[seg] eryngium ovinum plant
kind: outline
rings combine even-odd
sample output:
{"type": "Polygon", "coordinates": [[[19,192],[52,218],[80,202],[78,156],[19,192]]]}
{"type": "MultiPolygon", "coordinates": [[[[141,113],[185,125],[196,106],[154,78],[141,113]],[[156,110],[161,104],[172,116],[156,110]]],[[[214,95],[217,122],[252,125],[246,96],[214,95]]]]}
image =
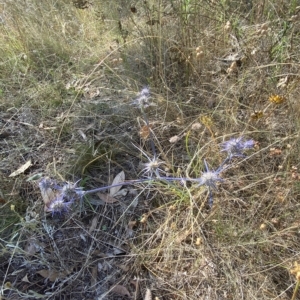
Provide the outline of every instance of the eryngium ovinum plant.
{"type": "MultiPolygon", "coordinates": [[[[188,178],[163,176],[163,171],[160,167],[162,163],[157,155],[151,132],[150,130],[150,141],[153,157],[148,156],[143,150],[138,148],[145,157],[148,162],[144,164],[144,168],[142,171],[142,178],[120,182],[118,184],[110,185],[84,191],[82,187],[78,187],[78,182],[74,183],[58,183],[48,178],[42,178],[39,183],[39,187],[41,191],[46,207],[46,211],[50,212],[54,215],[61,215],[70,211],[72,204],[76,201],[81,201],[86,195],[121,186],[130,185],[151,181],[152,184],[158,181],[162,181],[171,183],[175,181],[179,181],[183,183],[190,182],[194,183],[198,186],[206,186],[208,193],[208,203],[211,209],[213,205],[213,190],[217,190],[217,183],[222,182],[221,173],[230,166],[233,157],[241,157],[245,158],[245,151],[254,147],[254,143],[253,139],[247,140],[243,137],[233,138],[220,144],[221,152],[227,153],[227,156],[218,168],[215,170],[210,169],[204,158],[204,170],[200,178],[188,178]]],[[[140,110],[147,126],[150,128],[148,118],[144,109],[152,105],[150,101],[150,92],[148,88],[144,88],[139,94],[138,98],[133,102],[140,110]]]]}

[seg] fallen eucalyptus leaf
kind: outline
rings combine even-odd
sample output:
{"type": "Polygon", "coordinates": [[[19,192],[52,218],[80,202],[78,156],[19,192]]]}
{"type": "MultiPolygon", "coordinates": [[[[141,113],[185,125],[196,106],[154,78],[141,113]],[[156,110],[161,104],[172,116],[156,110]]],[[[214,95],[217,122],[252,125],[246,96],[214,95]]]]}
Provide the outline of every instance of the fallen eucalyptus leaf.
{"type": "Polygon", "coordinates": [[[51,270],[43,269],[36,272],[37,273],[43,277],[50,280],[52,282],[53,282],[58,279],[59,279],[64,276],[64,274],[60,272],[53,270],[51,270]]]}
{"type": "Polygon", "coordinates": [[[119,295],[124,296],[129,296],[127,297],[131,298],[131,296],[128,290],[125,286],[120,285],[116,285],[110,290],[113,292],[119,295]]]}
{"type": "Polygon", "coordinates": [[[92,220],[89,230],[89,234],[90,233],[94,230],[96,229],[98,221],[98,216],[95,216],[92,220]]]}
{"type": "MultiPolygon", "coordinates": [[[[124,171],[122,171],[118,174],[117,174],[112,183],[112,185],[116,185],[120,183],[124,182],[125,179],[125,175],[124,171]]],[[[123,186],[119,185],[121,186],[112,187],[110,190],[110,196],[114,196],[121,188],[123,186]]]]}
{"type": "Polygon", "coordinates": [[[18,169],[9,175],[9,177],[14,177],[22,173],[26,170],[32,165],[31,160],[29,160],[18,169]]]}
{"type": "Polygon", "coordinates": [[[114,203],[118,201],[118,200],[108,194],[104,194],[99,192],[97,194],[99,198],[103,201],[107,203],[114,203]]]}
{"type": "Polygon", "coordinates": [[[35,174],[31,176],[26,180],[27,182],[31,181],[35,181],[40,179],[41,177],[42,179],[43,173],[37,173],[39,174],[35,174]]]}

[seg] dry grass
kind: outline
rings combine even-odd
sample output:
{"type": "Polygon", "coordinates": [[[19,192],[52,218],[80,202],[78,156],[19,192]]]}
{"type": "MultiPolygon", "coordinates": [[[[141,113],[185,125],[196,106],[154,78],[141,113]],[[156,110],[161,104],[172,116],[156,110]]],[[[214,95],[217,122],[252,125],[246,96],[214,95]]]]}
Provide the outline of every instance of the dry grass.
{"type": "Polygon", "coordinates": [[[299,47],[300,11],[296,1],[219,1],[191,0],[138,2],[134,5],[123,1],[104,1],[100,4],[86,1],[8,1],[1,4],[0,49],[1,148],[0,221],[0,299],[145,299],[186,299],[297,299],[297,266],[290,272],[295,262],[299,262],[300,187],[299,162],[299,47]],[[36,181],[25,181],[34,174],[51,177],[59,181],[78,181],[86,189],[109,184],[120,171],[125,170],[126,179],[138,179],[144,159],[137,146],[151,156],[151,150],[142,113],[131,104],[139,90],[146,85],[150,87],[152,105],[146,109],[153,133],[156,150],[165,164],[165,170],[170,176],[201,177],[204,158],[215,170],[226,156],[220,152],[220,142],[243,135],[256,141],[256,145],[246,158],[234,159],[232,165],[222,175],[224,180],[214,194],[214,204],[211,210],[207,204],[207,189],[193,185],[167,184],[163,182],[127,187],[119,201],[109,204],[95,195],[89,197],[65,216],[53,217],[43,211],[43,202],[36,181]],[[30,159],[33,164],[23,173],[14,177],[8,176],[30,159]]]}

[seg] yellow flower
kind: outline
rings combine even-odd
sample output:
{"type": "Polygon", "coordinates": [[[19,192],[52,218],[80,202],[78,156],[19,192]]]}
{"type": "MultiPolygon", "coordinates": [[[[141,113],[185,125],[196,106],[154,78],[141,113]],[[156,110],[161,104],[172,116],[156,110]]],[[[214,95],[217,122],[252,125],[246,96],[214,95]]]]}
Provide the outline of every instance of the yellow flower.
{"type": "Polygon", "coordinates": [[[272,95],[269,97],[269,101],[272,103],[276,104],[280,104],[286,101],[287,100],[283,97],[279,95],[272,95]]]}

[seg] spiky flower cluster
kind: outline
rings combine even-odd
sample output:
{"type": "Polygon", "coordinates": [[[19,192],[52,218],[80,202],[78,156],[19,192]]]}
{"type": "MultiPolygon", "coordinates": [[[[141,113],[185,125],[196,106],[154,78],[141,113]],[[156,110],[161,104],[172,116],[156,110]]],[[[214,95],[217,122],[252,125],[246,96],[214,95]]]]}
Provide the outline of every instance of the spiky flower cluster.
{"type": "Polygon", "coordinates": [[[255,143],[254,142],[253,140],[244,140],[244,138],[243,137],[239,137],[237,138],[233,138],[227,141],[222,143],[221,146],[222,149],[221,152],[227,152],[228,156],[229,160],[230,159],[233,157],[242,157],[246,156],[244,154],[245,150],[247,150],[253,148],[255,143]]]}
{"type": "Polygon", "coordinates": [[[149,102],[150,96],[150,92],[148,88],[146,87],[142,89],[142,90],[139,94],[137,99],[133,101],[133,104],[137,106],[139,108],[143,110],[145,108],[150,107],[148,106],[153,106],[153,103],[149,102]]]}
{"type": "Polygon", "coordinates": [[[212,189],[211,188],[216,190],[217,188],[216,183],[222,180],[219,175],[221,173],[222,169],[221,170],[217,170],[215,171],[209,170],[206,160],[204,160],[205,170],[202,174],[202,175],[198,180],[198,186],[205,185],[210,189],[212,189]]]}
{"type": "Polygon", "coordinates": [[[197,179],[198,183],[198,186],[204,185],[208,188],[209,194],[209,205],[211,208],[213,204],[213,200],[212,189],[216,190],[217,188],[217,182],[223,181],[221,180],[223,179],[219,176],[220,174],[223,170],[222,165],[215,171],[210,170],[205,159],[204,158],[205,171],[203,172],[201,177],[197,179]]]}
{"type": "Polygon", "coordinates": [[[51,202],[46,205],[47,209],[45,210],[52,213],[52,215],[61,215],[70,211],[70,206],[71,206],[73,202],[72,200],[68,201],[65,199],[64,195],[60,194],[58,196],[54,198],[51,202]]]}
{"type": "Polygon", "coordinates": [[[84,192],[81,187],[77,187],[77,182],[73,184],[71,183],[66,183],[62,185],[59,185],[54,181],[48,178],[44,178],[39,182],[39,186],[45,206],[45,212],[51,212],[53,216],[57,214],[59,215],[70,212],[70,208],[74,201],[82,197],[84,192]]]}
{"type": "Polygon", "coordinates": [[[149,161],[148,162],[143,164],[144,166],[143,170],[142,171],[144,176],[145,176],[151,179],[155,176],[157,177],[155,178],[159,178],[161,177],[160,173],[164,171],[159,168],[163,163],[163,162],[158,159],[155,156],[153,159],[149,159],[149,161]]]}

